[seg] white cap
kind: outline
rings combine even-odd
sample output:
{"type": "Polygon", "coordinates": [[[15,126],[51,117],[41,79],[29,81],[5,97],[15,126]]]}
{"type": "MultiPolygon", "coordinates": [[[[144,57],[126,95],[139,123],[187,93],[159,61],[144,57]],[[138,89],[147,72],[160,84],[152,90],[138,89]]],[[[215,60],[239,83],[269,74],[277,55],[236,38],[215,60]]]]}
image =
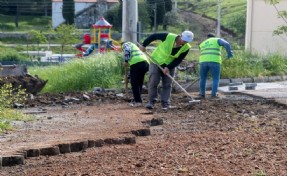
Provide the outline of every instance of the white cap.
{"type": "Polygon", "coordinates": [[[190,31],[184,31],[183,33],[182,31],[181,38],[182,40],[186,42],[191,42],[193,40],[194,34],[190,31]]]}

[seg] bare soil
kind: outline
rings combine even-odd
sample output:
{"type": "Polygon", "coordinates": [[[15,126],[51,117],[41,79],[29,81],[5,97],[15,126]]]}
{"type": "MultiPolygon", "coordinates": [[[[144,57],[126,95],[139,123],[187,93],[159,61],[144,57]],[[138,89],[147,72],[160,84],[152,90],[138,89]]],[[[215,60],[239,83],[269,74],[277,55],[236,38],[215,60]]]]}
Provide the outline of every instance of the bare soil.
{"type": "Polygon", "coordinates": [[[36,94],[42,90],[46,84],[47,82],[47,80],[43,80],[38,77],[39,76],[34,76],[27,74],[19,76],[1,76],[0,79],[0,87],[1,87],[5,84],[11,84],[13,88],[13,89],[17,89],[20,87],[23,89],[25,89],[27,93],[36,94]]]}
{"type": "Polygon", "coordinates": [[[36,116],[38,120],[18,125],[18,129],[2,136],[1,140],[1,152],[10,151],[18,147],[40,147],[47,144],[63,143],[76,140],[120,137],[134,135],[129,132],[134,129],[148,128],[152,131],[150,136],[136,137],[136,143],[128,145],[106,145],[102,147],[92,148],[83,151],[52,156],[43,156],[27,158],[24,165],[19,165],[11,167],[3,167],[0,175],[75,175],[148,175],[235,175],[271,175],[282,176],[287,175],[287,112],[286,107],[276,104],[271,101],[253,98],[242,95],[221,95],[221,99],[206,99],[197,104],[190,105],[187,98],[181,94],[173,94],[172,103],[177,107],[164,112],[157,103],[155,110],[149,111],[142,107],[136,108],[127,106],[127,99],[110,96],[103,97],[97,96],[88,101],[80,101],[66,105],[67,97],[77,97],[81,94],[55,96],[49,95],[41,95],[42,102],[36,97],[33,102],[28,103],[35,107],[24,111],[44,110],[48,113],[38,113],[36,116]],[[151,118],[163,119],[163,125],[155,126],[150,126],[143,122],[151,118]],[[66,96],[66,100],[59,101],[55,105],[43,106],[50,100],[59,100],[66,96]]]}

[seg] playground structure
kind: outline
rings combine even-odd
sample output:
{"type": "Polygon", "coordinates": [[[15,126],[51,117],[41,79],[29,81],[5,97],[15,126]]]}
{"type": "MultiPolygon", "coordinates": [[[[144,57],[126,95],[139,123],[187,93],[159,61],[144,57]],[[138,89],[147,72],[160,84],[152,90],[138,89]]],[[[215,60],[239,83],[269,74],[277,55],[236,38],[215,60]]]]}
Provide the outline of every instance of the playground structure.
{"type": "Polygon", "coordinates": [[[102,16],[99,21],[92,25],[93,30],[92,35],[89,39],[88,34],[84,34],[84,42],[81,44],[77,44],[75,47],[83,53],[77,56],[83,57],[84,56],[88,56],[94,51],[97,53],[104,53],[113,50],[118,51],[122,50],[120,48],[120,42],[114,41],[111,37],[111,31],[112,25],[108,22],[107,22],[102,16]],[[86,44],[90,44],[90,45],[86,50],[81,47],[86,44]]]}

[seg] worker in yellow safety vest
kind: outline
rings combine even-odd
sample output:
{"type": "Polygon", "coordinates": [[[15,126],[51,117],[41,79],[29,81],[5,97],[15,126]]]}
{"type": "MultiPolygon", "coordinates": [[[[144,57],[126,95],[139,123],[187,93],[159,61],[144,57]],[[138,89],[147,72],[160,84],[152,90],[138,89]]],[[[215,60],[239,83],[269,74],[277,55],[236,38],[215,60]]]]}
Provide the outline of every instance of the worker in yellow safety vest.
{"type": "Polygon", "coordinates": [[[149,80],[148,91],[149,101],[146,106],[147,109],[153,109],[155,103],[157,99],[158,85],[161,79],[162,82],[161,99],[162,110],[166,110],[171,107],[170,102],[171,88],[172,80],[166,75],[169,74],[174,77],[175,68],[181,63],[188,53],[191,47],[189,43],[193,40],[194,34],[190,31],[185,31],[178,35],[171,33],[157,33],[153,34],[146,38],[140,48],[142,51],[146,51],[145,47],[149,45],[152,41],[160,40],[161,42],[152,53],[152,58],[154,61],[150,63],[149,70],[149,80]],[[163,69],[163,71],[157,66],[160,65],[163,69]]]}
{"type": "Polygon", "coordinates": [[[209,71],[211,74],[213,82],[212,85],[211,98],[218,98],[218,97],[217,93],[219,84],[220,76],[221,65],[222,61],[221,54],[222,47],[226,48],[227,55],[227,59],[233,57],[233,52],[231,46],[226,40],[220,38],[214,37],[216,36],[212,33],[211,33],[207,35],[207,39],[204,41],[199,45],[200,53],[199,61],[200,65],[200,97],[204,99],[206,96],[206,82],[208,75],[209,71]]]}
{"type": "Polygon", "coordinates": [[[124,64],[126,68],[130,66],[130,79],[133,96],[134,99],[133,99],[131,103],[129,103],[130,106],[137,107],[142,106],[142,99],[141,97],[142,89],[144,81],[144,77],[148,70],[149,66],[149,61],[146,56],[134,43],[130,42],[125,42],[122,44],[122,48],[124,55],[124,64]]]}

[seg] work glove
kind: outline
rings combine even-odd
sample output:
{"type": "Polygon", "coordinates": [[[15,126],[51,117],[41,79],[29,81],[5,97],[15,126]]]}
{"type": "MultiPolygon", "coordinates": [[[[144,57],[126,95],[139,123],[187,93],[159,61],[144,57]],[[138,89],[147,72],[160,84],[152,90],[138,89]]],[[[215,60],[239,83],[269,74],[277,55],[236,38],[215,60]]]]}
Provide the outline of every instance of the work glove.
{"type": "Polygon", "coordinates": [[[233,51],[230,51],[232,52],[228,53],[227,58],[228,59],[229,59],[233,57],[233,51]]]}

